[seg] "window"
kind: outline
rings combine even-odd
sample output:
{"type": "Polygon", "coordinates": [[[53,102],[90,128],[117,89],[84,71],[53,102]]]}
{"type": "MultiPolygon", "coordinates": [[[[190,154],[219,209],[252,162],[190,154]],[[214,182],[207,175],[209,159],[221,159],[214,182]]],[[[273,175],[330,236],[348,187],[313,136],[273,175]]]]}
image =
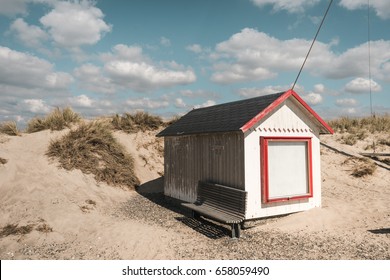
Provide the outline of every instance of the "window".
{"type": "Polygon", "coordinates": [[[262,183],[263,202],[265,203],[303,199],[308,198],[313,196],[312,185],[312,166],[311,143],[311,138],[295,137],[261,137],[261,161],[262,183]]]}

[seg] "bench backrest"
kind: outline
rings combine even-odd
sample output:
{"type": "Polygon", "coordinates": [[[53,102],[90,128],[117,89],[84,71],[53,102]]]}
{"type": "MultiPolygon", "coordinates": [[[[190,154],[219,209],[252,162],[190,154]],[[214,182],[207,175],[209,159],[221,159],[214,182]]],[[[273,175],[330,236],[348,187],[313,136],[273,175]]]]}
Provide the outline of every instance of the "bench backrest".
{"type": "Polygon", "coordinates": [[[245,191],[217,184],[206,182],[202,182],[200,181],[198,185],[198,191],[196,204],[206,204],[210,206],[225,212],[232,215],[235,215],[240,217],[244,217],[246,212],[246,208],[247,192],[245,191]]]}

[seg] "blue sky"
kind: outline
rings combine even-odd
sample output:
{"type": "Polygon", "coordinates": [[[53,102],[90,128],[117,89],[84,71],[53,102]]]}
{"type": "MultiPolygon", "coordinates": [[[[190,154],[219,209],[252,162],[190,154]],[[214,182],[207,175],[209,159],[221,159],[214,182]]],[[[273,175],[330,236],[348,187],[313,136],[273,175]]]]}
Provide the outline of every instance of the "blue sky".
{"type": "MultiPolygon", "coordinates": [[[[15,120],[22,126],[32,117],[46,114],[56,107],[70,106],[86,118],[142,110],[168,118],[185,113],[192,109],[287,90],[293,83],[329,2],[324,0],[196,0],[103,0],[89,1],[31,0],[0,0],[0,121],[15,120]]],[[[368,15],[367,0],[335,0],[295,89],[323,118],[329,119],[340,116],[364,116],[370,114],[367,19],[368,15]]],[[[376,114],[390,113],[390,0],[370,0],[371,60],[371,83],[373,110],[376,114]]]]}

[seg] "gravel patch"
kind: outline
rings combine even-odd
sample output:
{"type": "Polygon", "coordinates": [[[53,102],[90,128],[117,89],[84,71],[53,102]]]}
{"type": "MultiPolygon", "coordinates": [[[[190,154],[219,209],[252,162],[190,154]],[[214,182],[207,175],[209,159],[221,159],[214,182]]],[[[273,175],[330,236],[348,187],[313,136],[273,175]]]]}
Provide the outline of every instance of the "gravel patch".
{"type": "Polygon", "coordinates": [[[385,231],[378,234],[367,232],[366,238],[358,240],[354,238],[353,233],[347,232],[342,236],[335,236],[325,232],[315,233],[302,232],[290,234],[275,230],[262,230],[261,225],[276,218],[256,221],[249,223],[250,228],[242,231],[242,236],[239,240],[229,238],[230,226],[222,225],[203,219],[199,221],[189,217],[189,213],[177,204],[165,199],[162,193],[155,194],[138,194],[128,201],[120,206],[119,211],[120,215],[127,219],[134,219],[152,225],[158,225],[178,236],[172,245],[176,253],[175,259],[292,259],[296,260],[305,259],[337,260],[342,259],[390,259],[390,232],[385,231]]]}

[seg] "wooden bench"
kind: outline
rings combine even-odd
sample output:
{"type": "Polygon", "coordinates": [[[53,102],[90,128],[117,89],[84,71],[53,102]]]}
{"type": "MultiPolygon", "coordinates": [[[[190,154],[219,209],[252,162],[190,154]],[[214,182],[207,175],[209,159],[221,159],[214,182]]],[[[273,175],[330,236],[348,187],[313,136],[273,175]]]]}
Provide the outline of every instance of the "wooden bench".
{"type": "Polygon", "coordinates": [[[192,214],[194,218],[198,218],[201,216],[226,224],[230,224],[232,229],[231,238],[240,238],[240,229],[245,217],[246,208],[247,192],[234,188],[207,182],[199,182],[197,192],[197,200],[193,203],[182,203],[183,206],[192,210],[192,214]]]}

